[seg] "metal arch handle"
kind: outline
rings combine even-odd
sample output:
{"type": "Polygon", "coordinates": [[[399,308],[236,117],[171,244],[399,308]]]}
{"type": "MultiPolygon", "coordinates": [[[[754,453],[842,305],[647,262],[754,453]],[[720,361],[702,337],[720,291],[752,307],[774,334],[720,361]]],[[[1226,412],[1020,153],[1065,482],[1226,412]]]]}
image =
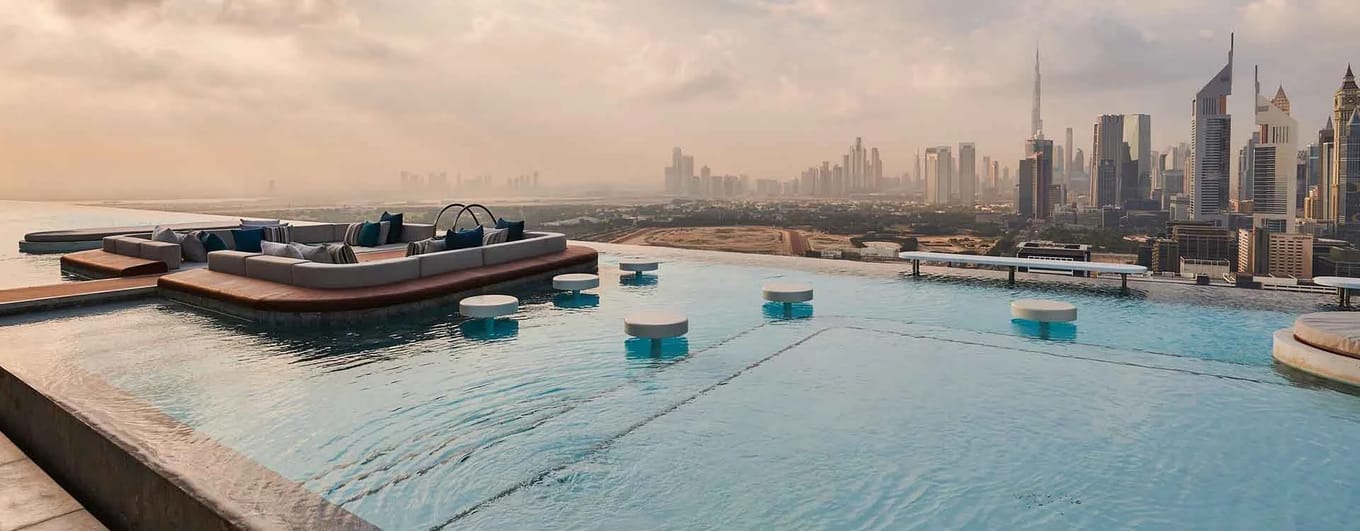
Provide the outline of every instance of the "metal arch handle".
{"type": "MultiPolygon", "coordinates": [[[[465,208],[465,205],[461,203],[453,203],[448,205],[447,205],[441,209],[434,220],[433,227],[437,230],[439,222],[443,215],[449,210],[455,208],[465,208]]],[[[455,222],[456,225],[456,219],[455,222]]]]}
{"type": "Polygon", "coordinates": [[[456,228],[457,224],[460,219],[462,214],[466,212],[471,216],[475,224],[479,226],[481,225],[481,221],[477,218],[474,208],[479,208],[486,213],[493,222],[496,219],[494,214],[484,205],[474,203],[464,206],[455,216],[451,229],[456,228]]]}

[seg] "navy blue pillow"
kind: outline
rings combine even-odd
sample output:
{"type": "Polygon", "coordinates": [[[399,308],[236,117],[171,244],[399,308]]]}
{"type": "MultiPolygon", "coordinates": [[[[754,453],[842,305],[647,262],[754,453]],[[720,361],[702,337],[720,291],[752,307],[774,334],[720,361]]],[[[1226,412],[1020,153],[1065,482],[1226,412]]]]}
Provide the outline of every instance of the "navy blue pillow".
{"type": "Polygon", "coordinates": [[[264,231],[263,228],[254,228],[250,229],[232,229],[232,233],[235,245],[237,251],[256,253],[262,252],[261,245],[264,231]]]}
{"type": "Polygon", "coordinates": [[[503,218],[497,220],[495,229],[509,229],[507,235],[506,241],[515,241],[522,240],[524,236],[525,221],[509,221],[503,218]]]}
{"type": "Polygon", "coordinates": [[[205,231],[199,233],[199,238],[205,248],[205,252],[221,251],[230,249],[224,240],[220,236],[205,231]]]}
{"type": "Polygon", "coordinates": [[[451,229],[446,233],[445,240],[447,250],[452,250],[472,248],[478,247],[482,245],[484,237],[484,232],[483,227],[478,226],[473,229],[455,231],[451,229]]]}
{"type": "Polygon", "coordinates": [[[368,247],[376,247],[384,244],[385,242],[379,241],[381,234],[381,227],[380,223],[368,222],[364,221],[358,233],[357,242],[359,246],[368,247]]]}
{"type": "Polygon", "coordinates": [[[385,221],[391,222],[388,237],[386,243],[389,244],[401,242],[401,236],[403,225],[403,221],[404,213],[391,214],[385,211],[380,218],[380,222],[385,221]]]}

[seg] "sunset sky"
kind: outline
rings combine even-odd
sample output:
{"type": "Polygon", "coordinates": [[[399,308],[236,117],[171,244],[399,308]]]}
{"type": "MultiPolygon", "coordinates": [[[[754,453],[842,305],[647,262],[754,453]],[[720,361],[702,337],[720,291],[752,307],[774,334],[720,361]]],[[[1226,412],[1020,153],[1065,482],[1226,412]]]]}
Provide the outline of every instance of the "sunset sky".
{"type": "Polygon", "coordinates": [[[786,179],[822,160],[837,159],[856,135],[882,151],[888,175],[910,170],[912,153],[927,146],[975,140],[979,151],[1013,165],[1028,129],[1033,51],[1037,40],[1044,59],[1044,120],[1049,137],[1061,139],[1065,126],[1076,128],[1076,144],[1089,152],[1091,124],[1098,113],[1151,113],[1156,147],[1188,139],[1190,98],[1225,63],[1229,31],[1237,34],[1233,146],[1242,144],[1251,125],[1252,64],[1261,64],[1263,92],[1283,82],[1307,140],[1321,127],[1347,61],[1360,61],[1360,2],[1353,0],[1162,1],[1014,0],[941,1],[723,0],[649,1],[73,0],[0,0],[0,197],[259,195],[270,178],[286,191],[308,186],[367,189],[394,183],[400,170],[511,176],[538,170],[546,182],[659,187],[671,146],[681,146],[716,172],[786,179]]]}

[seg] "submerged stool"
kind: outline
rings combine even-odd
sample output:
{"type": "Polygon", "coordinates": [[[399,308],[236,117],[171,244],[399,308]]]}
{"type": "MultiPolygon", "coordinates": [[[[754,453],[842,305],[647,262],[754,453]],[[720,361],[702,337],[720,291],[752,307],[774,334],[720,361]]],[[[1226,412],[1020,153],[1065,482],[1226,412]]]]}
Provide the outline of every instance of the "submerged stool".
{"type": "Polygon", "coordinates": [[[1019,299],[1011,302],[1011,313],[1016,318],[1024,320],[1037,322],[1043,324],[1058,322],[1069,322],[1077,320],[1077,310],[1075,306],[1069,303],[1059,301],[1036,299],[1019,299]]]}
{"type": "Polygon", "coordinates": [[[618,264],[620,271],[633,272],[640,278],[644,272],[657,270],[659,266],[659,261],[637,258],[621,259],[618,264]]]}
{"type": "Polygon", "coordinates": [[[487,332],[493,331],[495,318],[515,313],[518,309],[518,298],[507,295],[496,295],[482,295],[464,298],[459,303],[459,312],[466,317],[485,320],[487,332]]]}
{"type": "Polygon", "coordinates": [[[554,276],[552,280],[553,288],[562,291],[570,291],[573,295],[577,295],[581,291],[599,287],[600,284],[598,275],[583,273],[571,273],[554,276]]]}
{"type": "Polygon", "coordinates": [[[685,335],[688,330],[688,319],[683,315],[675,312],[656,310],[644,310],[627,315],[624,320],[625,333],[630,336],[651,340],[651,349],[654,354],[659,354],[661,350],[661,340],[685,335]]]}
{"type": "Polygon", "coordinates": [[[785,319],[792,317],[792,310],[793,304],[811,301],[813,297],[813,289],[811,285],[799,283],[776,282],[765,284],[762,288],[762,293],[764,300],[783,304],[785,319]]]}

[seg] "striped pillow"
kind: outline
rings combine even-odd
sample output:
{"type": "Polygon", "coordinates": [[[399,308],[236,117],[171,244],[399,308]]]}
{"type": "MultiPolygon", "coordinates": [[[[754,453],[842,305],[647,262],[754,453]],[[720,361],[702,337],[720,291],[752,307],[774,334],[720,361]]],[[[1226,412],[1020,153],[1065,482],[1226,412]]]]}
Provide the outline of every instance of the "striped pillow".
{"type": "Polygon", "coordinates": [[[360,222],[361,223],[352,223],[347,226],[343,242],[345,245],[354,246],[358,246],[359,233],[364,223],[360,222]]]}
{"type": "Polygon", "coordinates": [[[484,235],[483,245],[489,245],[501,243],[505,243],[508,239],[509,229],[487,229],[484,235]]]}
{"type": "Polygon", "coordinates": [[[263,231],[263,240],[271,242],[288,244],[287,243],[292,243],[290,225],[286,224],[262,227],[263,231]]]}
{"type": "Polygon", "coordinates": [[[446,244],[443,238],[435,238],[433,239],[426,239],[408,243],[406,257],[439,252],[446,250],[446,244]]]}
{"type": "Polygon", "coordinates": [[[331,263],[338,264],[355,264],[359,263],[355,254],[350,246],[346,244],[328,244],[327,249],[331,259],[331,263]]]}

